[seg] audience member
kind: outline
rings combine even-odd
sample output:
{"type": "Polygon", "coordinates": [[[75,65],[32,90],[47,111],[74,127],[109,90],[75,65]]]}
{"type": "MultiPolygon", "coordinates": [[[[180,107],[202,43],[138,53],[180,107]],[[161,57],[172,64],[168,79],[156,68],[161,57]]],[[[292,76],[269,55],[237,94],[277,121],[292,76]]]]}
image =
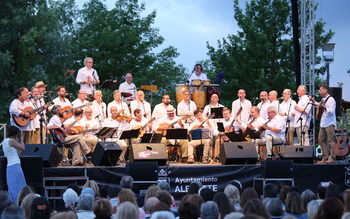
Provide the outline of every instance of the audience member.
{"type": "Polygon", "coordinates": [[[32,202],[31,206],[30,215],[31,215],[30,218],[33,219],[49,219],[51,215],[52,211],[50,204],[47,199],[46,199],[43,197],[36,197],[32,202]]]}
{"type": "Polygon", "coordinates": [[[123,190],[119,192],[118,197],[118,206],[122,203],[127,201],[133,203],[138,209],[139,214],[140,218],[144,218],[145,217],[145,213],[143,209],[142,208],[138,208],[138,206],[136,202],[136,198],[135,195],[132,190],[128,189],[123,189],[123,190]]]}
{"type": "Polygon", "coordinates": [[[119,206],[115,216],[114,219],[139,219],[139,212],[137,207],[136,204],[129,202],[130,201],[126,201],[122,203],[119,206]]]}
{"type": "Polygon", "coordinates": [[[318,199],[325,199],[326,197],[326,187],[320,186],[320,183],[317,187],[317,195],[318,199]]]}
{"type": "Polygon", "coordinates": [[[319,199],[317,200],[313,200],[308,203],[307,208],[307,218],[309,219],[313,219],[316,214],[318,211],[319,206],[321,205],[324,200],[319,199]]]}
{"type": "Polygon", "coordinates": [[[187,194],[198,194],[198,192],[200,188],[198,184],[194,182],[192,182],[189,186],[187,194]]]}
{"type": "Polygon", "coordinates": [[[210,188],[204,187],[204,188],[202,187],[199,191],[200,196],[203,198],[205,202],[210,201],[214,200],[213,199],[214,193],[210,188]]]}
{"type": "Polygon", "coordinates": [[[279,198],[284,205],[285,203],[285,201],[288,193],[289,187],[290,186],[283,186],[280,191],[279,194],[279,198]]]}
{"type": "Polygon", "coordinates": [[[310,201],[315,200],[317,199],[316,195],[309,189],[306,189],[306,190],[302,192],[301,197],[303,205],[305,210],[307,210],[307,206],[310,201]]]}
{"type": "Polygon", "coordinates": [[[86,182],[83,187],[83,191],[86,188],[91,188],[94,192],[94,197],[95,199],[99,197],[100,196],[99,193],[99,188],[97,184],[94,180],[90,180],[86,182]]]}
{"type": "Polygon", "coordinates": [[[172,205],[172,200],[171,196],[169,192],[165,190],[160,190],[162,191],[158,191],[156,194],[156,198],[161,202],[164,203],[168,206],[169,210],[172,205]]]}
{"type": "MultiPolygon", "coordinates": [[[[124,176],[123,176],[120,182],[120,187],[123,189],[121,190],[125,189],[129,189],[132,190],[133,182],[133,178],[131,176],[127,175],[126,175],[124,176]]],[[[143,207],[144,204],[143,201],[142,197],[138,194],[135,194],[136,198],[137,206],[139,207],[143,207]]]]}
{"type": "Polygon", "coordinates": [[[193,203],[189,202],[185,202],[184,204],[179,207],[178,212],[179,219],[198,219],[200,216],[200,210],[199,210],[197,205],[193,203]],[[199,212],[199,216],[198,214],[199,212]]]}
{"type": "Polygon", "coordinates": [[[169,183],[163,180],[162,180],[160,181],[159,181],[158,185],[161,189],[162,190],[168,191],[172,200],[172,205],[170,206],[175,207],[176,207],[174,198],[173,197],[170,193],[170,187],[169,183]]]}
{"type": "Polygon", "coordinates": [[[120,191],[120,189],[119,188],[114,186],[110,186],[107,192],[107,198],[111,204],[112,206],[112,208],[116,206],[118,206],[118,195],[120,191]]]}
{"type": "Polygon", "coordinates": [[[60,212],[52,216],[51,219],[77,219],[77,217],[74,211],[67,211],[65,212],[60,212]]]}
{"type": "Polygon", "coordinates": [[[0,219],[2,214],[2,213],[5,208],[12,205],[13,203],[11,199],[11,198],[10,194],[6,191],[0,191],[0,219]]]}
{"type": "Polygon", "coordinates": [[[240,219],[244,217],[244,214],[243,214],[239,212],[231,212],[231,213],[226,215],[223,219],[240,219]]]}
{"type": "Polygon", "coordinates": [[[295,186],[290,186],[288,189],[288,193],[294,192],[298,192],[296,193],[300,194],[300,190],[299,187],[295,186]]]}
{"type": "Polygon", "coordinates": [[[156,185],[153,185],[151,186],[147,189],[146,196],[145,196],[144,200],[145,202],[148,198],[152,197],[155,197],[157,192],[161,190],[161,188],[160,187],[156,185]]]}
{"type": "Polygon", "coordinates": [[[317,213],[314,218],[315,219],[341,219],[342,216],[344,211],[344,207],[342,203],[338,198],[332,197],[330,198],[326,198],[320,206],[317,213]]]}
{"type": "Polygon", "coordinates": [[[195,204],[197,207],[198,212],[197,213],[197,217],[200,217],[200,212],[201,204],[204,203],[204,199],[199,195],[198,194],[194,194],[190,196],[189,196],[187,200],[187,202],[189,202],[195,204]]]}
{"type": "Polygon", "coordinates": [[[167,211],[158,211],[153,214],[152,215],[151,219],[173,219],[175,218],[173,214],[171,212],[167,211]]]}
{"type": "Polygon", "coordinates": [[[63,200],[65,205],[65,209],[68,210],[68,209],[75,210],[78,200],[78,196],[76,192],[73,189],[69,188],[63,193],[63,200]]]}
{"type": "Polygon", "coordinates": [[[153,210],[152,215],[154,212],[161,211],[169,211],[170,213],[170,209],[167,204],[163,203],[164,202],[160,202],[156,204],[153,210]]]}
{"type": "Polygon", "coordinates": [[[27,219],[30,219],[31,215],[31,205],[34,199],[38,197],[40,197],[36,194],[30,194],[26,196],[23,200],[21,204],[21,206],[24,210],[25,216],[27,219]]]}
{"type": "Polygon", "coordinates": [[[257,198],[255,199],[259,199],[259,197],[257,193],[253,188],[249,187],[247,188],[243,191],[241,199],[240,206],[238,206],[239,208],[236,207],[236,211],[238,212],[242,212],[243,206],[244,208],[245,203],[252,199],[257,198]]]}
{"type": "Polygon", "coordinates": [[[260,216],[264,218],[265,219],[269,219],[271,218],[265,207],[259,199],[251,199],[245,203],[243,208],[242,213],[246,216],[250,214],[255,214],[260,216]]]}
{"type": "Polygon", "coordinates": [[[16,206],[10,206],[6,208],[5,208],[2,214],[2,219],[25,219],[24,210],[22,207],[16,206]]]}
{"type": "Polygon", "coordinates": [[[263,188],[263,195],[264,199],[273,198],[277,198],[278,194],[278,188],[275,184],[269,183],[267,183],[263,188]]]}
{"type": "Polygon", "coordinates": [[[24,187],[20,190],[20,191],[18,195],[17,202],[17,206],[21,206],[21,203],[25,197],[29,194],[34,194],[34,189],[30,186],[26,186],[24,187]]]}
{"type": "Polygon", "coordinates": [[[108,199],[105,198],[101,198],[97,200],[93,203],[93,209],[92,207],[93,212],[95,215],[96,216],[95,219],[110,219],[112,214],[112,206],[108,199]]]}
{"type": "Polygon", "coordinates": [[[154,211],[154,207],[159,203],[159,200],[158,199],[154,197],[152,197],[148,198],[145,202],[144,208],[145,214],[145,219],[146,219],[150,218],[153,211],[154,211]]]}
{"type": "Polygon", "coordinates": [[[350,212],[345,212],[342,217],[341,219],[350,219],[350,212]]]}
{"type": "Polygon", "coordinates": [[[219,210],[217,204],[213,201],[206,201],[208,202],[204,202],[201,206],[201,218],[204,219],[217,219],[219,216],[219,210]]]}
{"type": "Polygon", "coordinates": [[[81,194],[89,194],[93,196],[94,197],[95,197],[95,193],[93,189],[89,187],[85,188],[81,191],[81,194]]]}
{"type": "Polygon", "coordinates": [[[267,212],[269,213],[271,217],[275,219],[279,218],[283,218],[282,217],[284,213],[283,208],[283,203],[277,198],[269,198],[266,202],[265,204],[267,212]]]}
{"type": "Polygon", "coordinates": [[[242,183],[241,185],[240,181],[236,180],[232,180],[228,183],[234,186],[239,190],[239,194],[241,195],[243,190],[242,183]]]}
{"type": "MultiPolygon", "coordinates": [[[[72,183],[71,183],[65,188],[67,189],[71,188],[72,189],[75,191],[78,196],[79,197],[81,193],[81,189],[76,184],[72,183]]],[[[63,197],[59,202],[58,207],[55,209],[59,212],[67,210],[65,206],[65,204],[63,200],[63,197]]]]}
{"type": "Polygon", "coordinates": [[[78,219],[84,219],[95,218],[95,215],[92,210],[93,205],[94,201],[94,197],[92,194],[88,193],[83,193],[83,191],[86,189],[83,189],[82,193],[79,197],[78,200],[78,209],[76,212],[78,219]]]}
{"type": "Polygon", "coordinates": [[[350,212],[350,189],[346,189],[343,197],[344,203],[344,212],[350,212]]]}
{"type": "Polygon", "coordinates": [[[99,197],[103,198],[107,198],[108,189],[111,187],[108,185],[103,185],[99,187],[99,197]]]}
{"type": "Polygon", "coordinates": [[[229,184],[225,187],[224,192],[224,193],[227,197],[233,209],[234,208],[235,210],[236,206],[238,209],[240,205],[240,195],[239,191],[237,187],[230,184],[229,184]]]}
{"type": "MultiPolygon", "coordinates": [[[[221,192],[219,192],[215,194],[213,200],[218,206],[220,215],[220,218],[224,218],[227,214],[231,214],[230,213],[235,211],[233,206],[231,205],[229,200],[225,193],[221,192]]],[[[230,186],[232,186],[231,184],[230,186]]],[[[237,190],[238,192],[238,189],[237,190]]]]}
{"type": "Polygon", "coordinates": [[[293,192],[288,193],[286,200],[285,207],[285,212],[284,216],[292,216],[298,219],[307,219],[307,215],[302,202],[301,197],[298,192],[293,191],[293,192]]]}
{"type": "Polygon", "coordinates": [[[339,193],[340,192],[339,187],[335,184],[331,182],[330,183],[328,186],[327,188],[326,186],[326,198],[328,198],[329,194],[339,193]]]}

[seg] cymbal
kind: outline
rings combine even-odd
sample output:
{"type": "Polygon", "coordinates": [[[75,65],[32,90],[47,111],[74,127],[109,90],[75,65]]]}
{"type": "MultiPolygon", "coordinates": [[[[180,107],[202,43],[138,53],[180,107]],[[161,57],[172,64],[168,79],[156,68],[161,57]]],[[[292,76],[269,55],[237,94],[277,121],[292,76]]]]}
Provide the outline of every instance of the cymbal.
{"type": "Polygon", "coordinates": [[[127,92],[121,92],[121,94],[123,97],[127,97],[129,93],[127,92]]]}
{"type": "Polygon", "coordinates": [[[128,90],[132,90],[141,89],[143,88],[138,88],[135,87],[133,88],[128,89],[128,90]]]}

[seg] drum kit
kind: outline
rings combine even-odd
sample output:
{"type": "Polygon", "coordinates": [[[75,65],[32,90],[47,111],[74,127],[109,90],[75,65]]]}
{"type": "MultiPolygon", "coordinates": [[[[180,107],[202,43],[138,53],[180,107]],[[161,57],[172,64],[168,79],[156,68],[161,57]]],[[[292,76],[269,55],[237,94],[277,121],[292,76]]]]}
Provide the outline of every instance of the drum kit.
{"type": "Polygon", "coordinates": [[[193,83],[189,84],[177,84],[176,97],[177,103],[179,104],[183,99],[183,91],[186,90],[190,90],[192,99],[196,104],[197,108],[203,110],[205,105],[205,101],[207,98],[207,103],[210,103],[211,97],[213,94],[217,94],[220,99],[220,85],[218,84],[210,84],[210,80],[204,80],[196,79],[191,81],[193,83]]]}

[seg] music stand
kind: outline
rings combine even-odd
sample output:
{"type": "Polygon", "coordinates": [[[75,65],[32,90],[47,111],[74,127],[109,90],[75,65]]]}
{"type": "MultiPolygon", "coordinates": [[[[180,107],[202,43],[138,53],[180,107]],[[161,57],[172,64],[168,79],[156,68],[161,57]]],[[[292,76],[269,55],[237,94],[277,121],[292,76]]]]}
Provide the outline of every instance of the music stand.
{"type": "Polygon", "coordinates": [[[235,131],[226,133],[226,135],[230,140],[232,142],[246,141],[246,140],[243,134],[242,130],[238,130],[240,131],[235,131]]]}
{"type": "Polygon", "coordinates": [[[212,118],[215,119],[222,119],[223,117],[223,113],[222,115],[223,109],[223,107],[211,107],[210,110],[211,114],[215,113],[214,117],[212,118]]]}
{"type": "Polygon", "coordinates": [[[248,129],[247,127],[246,132],[249,136],[251,139],[260,139],[260,134],[255,130],[253,130],[249,128],[248,129]]]}
{"type": "Polygon", "coordinates": [[[102,141],[105,141],[106,136],[105,138],[105,136],[109,133],[110,133],[114,130],[115,130],[113,134],[115,133],[116,129],[117,128],[108,127],[104,127],[98,131],[95,135],[99,137],[99,139],[100,137],[102,141]]]}
{"type": "Polygon", "coordinates": [[[210,130],[208,129],[202,128],[204,129],[194,129],[190,131],[192,138],[192,140],[196,140],[209,139],[211,138],[210,134],[210,130]]]}
{"type": "Polygon", "coordinates": [[[131,140],[131,138],[137,138],[139,134],[139,129],[135,129],[137,130],[131,130],[123,131],[119,139],[121,139],[119,140],[127,139],[131,140]]]}
{"type": "Polygon", "coordinates": [[[166,139],[187,139],[187,129],[182,129],[178,128],[180,129],[169,129],[167,130],[166,139]]]}
{"type": "Polygon", "coordinates": [[[162,139],[163,135],[164,134],[157,133],[153,133],[153,135],[150,143],[160,143],[162,139]]]}
{"type": "Polygon", "coordinates": [[[184,123],[191,123],[195,121],[195,119],[193,111],[185,111],[183,112],[179,112],[178,115],[179,117],[190,116],[192,116],[184,121],[186,122],[184,123]]]}
{"type": "Polygon", "coordinates": [[[117,86],[117,80],[112,79],[109,79],[105,80],[101,86],[101,88],[114,89],[115,89],[115,86],[117,86]]]}
{"type": "Polygon", "coordinates": [[[142,138],[140,143],[160,143],[162,139],[163,135],[158,133],[145,133],[142,138]]]}
{"type": "Polygon", "coordinates": [[[73,75],[75,71],[73,70],[68,70],[63,74],[65,75],[64,80],[64,85],[66,88],[66,78],[73,75]]]}
{"type": "Polygon", "coordinates": [[[220,72],[219,74],[218,72],[218,75],[214,83],[216,84],[220,84],[224,74],[224,72],[220,72]]]}
{"type": "Polygon", "coordinates": [[[225,132],[225,130],[222,122],[217,122],[217,127],[219,132],[225,132]]]}

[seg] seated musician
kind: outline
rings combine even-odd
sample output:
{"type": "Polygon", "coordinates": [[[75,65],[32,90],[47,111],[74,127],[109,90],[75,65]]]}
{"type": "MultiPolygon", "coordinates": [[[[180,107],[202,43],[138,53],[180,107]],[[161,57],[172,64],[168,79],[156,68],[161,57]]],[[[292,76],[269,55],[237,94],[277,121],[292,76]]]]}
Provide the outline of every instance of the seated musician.
{"type": "Polygon", "coordinates": [[[260,139],[256,139],[255,141],[255,145],[259,158],[259,146],[264,145],[266,145],[266,158],[271,158],[273,154],[272,153],[272,146],[276,144],[282,144],[285,140],[285,122],[284,118],[279,115],[278,115],[276,107],[272,106],[269,106],[267,110],[268,115],[270,120],[268,122],[258,126],[259,130],[261,128],[266,129],[264,134],[262,138],[260,139]]]}
{"type": "Polygon", "coordinates": [[[85,116],[85,117],[80,120],[77,125],[76,129],[80,130],[78,131],[80,132],[84,130],[93,130],[90,132],[85,132],[82,136],[84,140],[91,150],[93,152],[97,144],[98,140],[97,136],[92,133],[97,133],[97,130],[100,126],[98,121],[92,118],[92,110],[90,107],[86,107],[84,112],[85,116]]]}
{"type": "MultiPolygon", "coordinates": [[[[188,159],[187,163],[194,163],[193,148],[202,144],[204,145],[203,154],[203,163],[207,165],[210,151],[210,145],[211,139],[198,139],[196,140],[191,140],[188,144],[188,159]]],[[[209,119],[203,117],[203,115],[200,109],[198,109],[194,111],[194,113],[196,119],[191,125],[189,128],[189,134],[192,129],[194,129],[202,128],[198,126],[202,124],[202,125],[204,129],[209,129],[211,133],[212,131],[214,126],[213,125],[209,120],[209,119]]]]}
{"type": "MultiPolygon", "coordinates": [[[[175,128],[184,128],[184,125],[181,118],[175,116],[175,111],[176,111],[172,105],[169,105],[167,109],[167,116],[161,119],[154,125],[153,130],[162,133],[162,132],[172,128],[168,126],[172,124],[175,123],[173,126],[175,128]]],[[[182,157],[181,162],[186,164],[187,160],[187,154],[188,154],[187,150],[188,144],[188,140],[186,139],[181,139],[177,140],[177,142],[173,139],[166,139],[164,135],[163,134],[163,139],[162,137],[161,143],[165,144],[166,149],[167,153],[168,151],[167,145],[175,145],[175,142],[176,143],[181,147],[182,153],[182,157]]]]}
{"type": "MultiPolygon", "coordinates": [[[[187,114],[192,115],[192,112],[197,109],[196,103],[195,102],[190,100],[191,96],[190,91],[186,89],[183,92],[183,99],[177,106],[178,115],[180,116],[180,114],[187,114]]],[[[189,124],[191,123],[195,120],[194,116],[190,116],[192,117],[188,119],[184,122],[189,124]]]]}
{"type": "Polygon", "coordinates": [[[130,130],[129,125],[129,123],[122,119],[119,122],[117,118],[118,114],[118,110],[116,106],[111,106],[110,110],[110,114],[111,116],[105,119],[102,125],[104,127],[110,127],[117,128],[117,130],[114,134],[111,139],[108,140],[112,141],[116,141],[118,144],[122,149],[122,151],[118,161],[118,163],[124,163],[124,157],[128,146],[125,140],[119,140],[120,137],[123,131],[128,130],[130,130]]]}
{"type": "MultiPolygon", "coordinates": [[[[91,156],[91,151],[84,141],[81,137],[80,135],[69,135],[71,136],[66,136],[63,141],[64,145],[73,149],[73,159],[72,164],[76,166],[82,166],[86,164],[80,162],[80,150],[87,156],[91,156]]],[[[65,134],[70,132],[71,131],[72,131],[76,134],[80,133],[75,129],[74,128],[70,128],[66,125],[63,125],[61,121],[60,114],[62,117],[62,109],[59,105],[55,105],[52,109],[52,112],[53,116],[50,120],[47,126],[48,131],[58,130],[65,134]]]]}
{"type": "MultiPolygon", "coordinates": [[[[225,136],[225,132],[220,132],[216,129],[215,131],[214,129],[214,136],[219,136],[215,141],[214,152],[214,156],[216,156],[220,154],[220,148],[223,142],[228,142],[229,140],[227,136],[225,136]]],[[[233,119],[231,116],[231,112],[229,108],[224,108],[223,111],[223,118],[224,116],[223,125],[226,129],[227,128],[230,126],[233,120],[233,119]]]]}
{"type": "MultiPolygon", "coordinates": [[[[135,119],[133,119],[130,123],[130,129],[137,129],[141,128],[140,130],[140,132],[145,131],[148,133],[148,132],[152,131],[152,127],[151,123],[147,123],[149,122],[149,119],[144,117],[141,110],[137,108],[133,111],[135,119]],[[143,128],[141,127],[145,126],[147,127],[143,128]]],[[[143,136],[139,136],[137,139],[132,139],[131,143],[140,143],[141,141],[141,137],[143,136]]]]}
{"type": "Polygon", "coordinates": [[[84,110],[85,108],[84,104],[85,105],[86,105],[90,102],[86,100],[86,91],[84,90],[79,90],[78,94],[78,98],[76,99],[72,102],[72,106],[73,108],[80,107],[84,110]]]}

